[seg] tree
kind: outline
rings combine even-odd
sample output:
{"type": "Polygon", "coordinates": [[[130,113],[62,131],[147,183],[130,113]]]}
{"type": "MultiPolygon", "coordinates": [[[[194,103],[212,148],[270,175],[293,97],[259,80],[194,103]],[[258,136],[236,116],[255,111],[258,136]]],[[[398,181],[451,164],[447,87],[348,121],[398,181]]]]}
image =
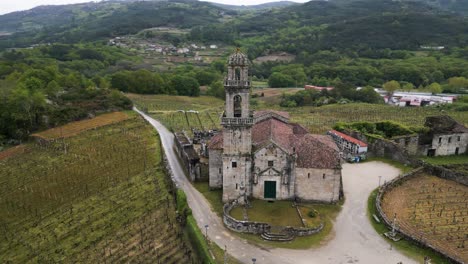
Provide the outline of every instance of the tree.
{"type": "Polygon", "coordinates": [[[397,81],[393,80],[388,82],[387,82],[383,84],[383,89],[389,93],[390,98],[392,97],[395,91],[400,89],[400,85],[397,81]]]}
{"type": "Polygon", "coordinates": [[[461,88],[462,89],[468,87],[468,80],[464,77],[451,77],[453,78],[449,78],[448,83],[449,86],[453,93],[454,92],[459,92],[461,88]]]}
{"type": "Polygon", "coordinates": [[[179,95],[194,96],[199,96],[200,91],[198,82],[195,78],[187,76],[179,75],[175,75],[171,78],[170,85],[175,91],[177,91],[178,96],[179,95]]]}
{"type": "Polygon", "coordinates": [[[431,92],[433,94],[441,93],[442,92],[442,88],[440,84],[436,83],[433,83],[431,84],[427,87],[431,92]]]}
{"type": "Polygon", "coordinates": [[[204,69],[201,69],[196,72],[195,76],[200,85],[209,85],[215,81],[215,80],[219,79],[219,75],[216,73],[212,71],[204,69]]]}
{"type": "Polygon", "coordinates": [[[224,100],[225,98],[225,94],[223,84],[221,81],[217,81],[212,83],[211,83],[208,89],[207,94],[224,100]]]}
{"type": "Polygon", "coordinates": [[[277,72],[273,72],[275,73],[272,73],[268,80],[268,83],[270,87],[277,87],[275,88],[282,87],[289,87],[294,86],[295,82],[291,77],[284,74],[277,72]]]}
{"type": "Polygon", "coordinates": [[[373,87],[370,87],[368,86],[356,92],[356,97],[355,95],[356,100],[363,102],[376,104],[383,103],[384,101],[382,97],[375,91],[373,87]]]}
{"type": "Polygon", "coordinates": [[[407,91],[405,92],[409,92],[411,91],[415,88],[413,84],[408,82],[404,84],[402,88],[402,90],[407,91]]]}

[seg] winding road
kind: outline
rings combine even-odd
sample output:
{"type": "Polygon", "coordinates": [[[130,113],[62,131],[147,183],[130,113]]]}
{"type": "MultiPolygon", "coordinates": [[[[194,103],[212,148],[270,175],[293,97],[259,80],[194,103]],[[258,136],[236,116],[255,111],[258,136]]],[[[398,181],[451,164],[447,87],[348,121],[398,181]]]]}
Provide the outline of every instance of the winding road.
{"type": "Polygon", "coordinates": [[[341,211],[334,224],[334,236],[324,245],[318,248],[302,250],[281,249],[277,248],[269,249],[257,247],[238,237],[231,234],[224,226],[220,218],[212,210],[208,201],[194,188],[185,175],[174,150],[174,135],[159,122],[135,108],[134,110],[144,117],[159,133],[169,164],[173,171],[173,179],[178,187],[186,193],[189,205],[200,229],[205,231],[205,225],[209,225],[208,232],[208,237],[222,248],[226,245],[230,254],[243,263],[252,263],[252,258],[256,258],[258,264],[327,264],[354,263],[375,264],[418,263],[397,251],[392,249],[382,236],[377,234],[369,222],[366,214],[367,208],[367,200],[370,192],[378,186],[379,182],[378,175],[382,176],[381,182],[388,181],[399,175],[400,171],[392,166],[379,162],[370,162],[359,164],[343,164],[343,181],[346,200],[341,211]]]}

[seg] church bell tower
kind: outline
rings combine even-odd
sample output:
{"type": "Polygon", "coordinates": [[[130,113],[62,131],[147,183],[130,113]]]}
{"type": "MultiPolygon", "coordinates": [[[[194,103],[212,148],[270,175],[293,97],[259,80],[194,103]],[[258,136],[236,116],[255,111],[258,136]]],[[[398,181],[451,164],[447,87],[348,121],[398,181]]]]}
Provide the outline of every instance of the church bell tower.
{"type": "Polygon", "coordinates": [[[252,164],[251,155],[251,130],[254,120],[249,108],[249,99],[251,82],[248,77],[248,60],[247,56],[238,50],[230,56],[228,62],[228,71],[224,81],[224,85],[226,98],[225,103],[225,111],[221,120],[221,124],[223,127],[223,203],[237,199],[242,203],[246,197],[251,195],[251,168],[252,164]]]}

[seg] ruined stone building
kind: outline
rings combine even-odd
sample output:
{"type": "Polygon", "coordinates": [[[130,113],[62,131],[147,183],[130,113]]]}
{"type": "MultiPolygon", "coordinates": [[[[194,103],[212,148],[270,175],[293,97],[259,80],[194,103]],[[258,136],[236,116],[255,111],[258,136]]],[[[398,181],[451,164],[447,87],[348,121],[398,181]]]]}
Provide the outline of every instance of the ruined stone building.
{"type": "Polygon", "coordinates": [[[304,127],[289,121],[289,113],[277,111],[251,111],[249,103],[250,91],[250,82],[248,76],[248,58],[242,53],[238,51],[228,59],[228,72],[224,82],[226,98],[225,111],[221,119],[223,130],[212,138],[208,146],[209,152],[209,184],[211,188],[222,188],[223,192],[222,198],[224,202],[236,200],[242,203],[249,197],[261,199],[281,200],[292,199],[310,201],[334,202],[340,199],[342,190],[341,169],[339,150],[335,143],[330,136],[310,134],[304,127]]]}
{"type": "Polygon", "coordinates": [[[426,118],[425,126],[429,128],[430,132],[425,135],[420,135],[419,141],[420,145],[419,150],[421,155],[433,156],[454,155],[467,153],[468,137],[468,130],[465,126],[448,116],[434,116],[426,118]]]}

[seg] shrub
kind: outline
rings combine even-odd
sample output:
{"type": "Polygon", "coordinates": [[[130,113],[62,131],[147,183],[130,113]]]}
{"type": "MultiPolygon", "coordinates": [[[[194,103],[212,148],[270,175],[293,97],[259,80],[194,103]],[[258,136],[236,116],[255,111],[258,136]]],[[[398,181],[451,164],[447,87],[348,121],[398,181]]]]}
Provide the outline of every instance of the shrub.
{"type": "Polygon", "coordinates": [[[317,214],[314,210],[310,210],[312,211],[309,211],[307,215],[311,218],[315,218],[317,215],[317,214]]]}

